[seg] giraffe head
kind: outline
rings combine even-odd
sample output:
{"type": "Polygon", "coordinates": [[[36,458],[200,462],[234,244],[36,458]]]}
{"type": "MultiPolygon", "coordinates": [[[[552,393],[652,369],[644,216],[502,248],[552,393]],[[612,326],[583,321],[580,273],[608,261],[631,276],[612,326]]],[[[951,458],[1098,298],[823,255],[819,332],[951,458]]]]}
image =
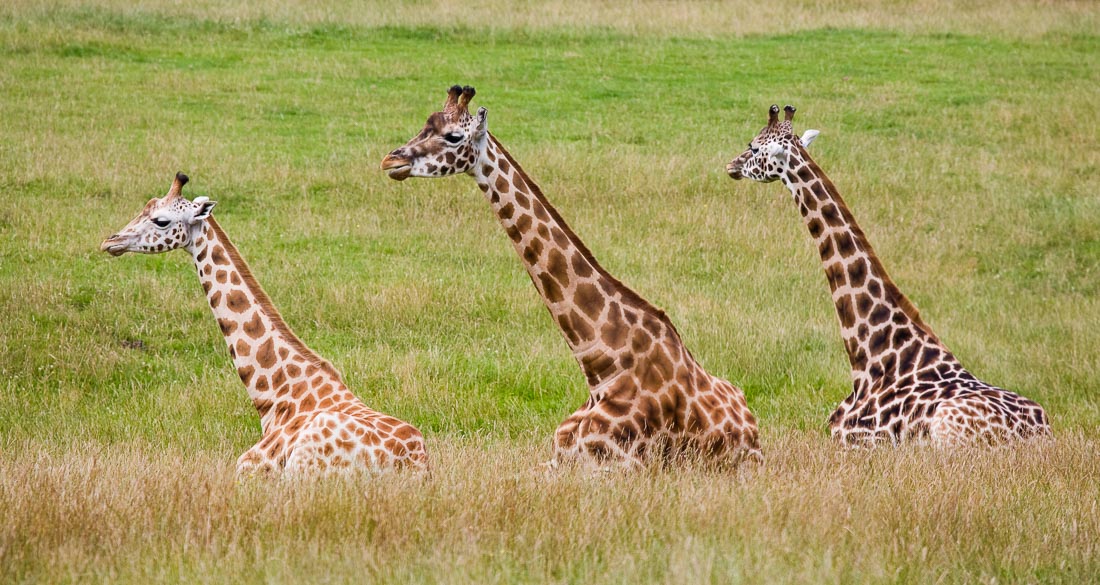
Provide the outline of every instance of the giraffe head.
{"type": "Polygon", "coordinates": [[[778,179],[790,168],[796,166],[791,164],[791,158],[800,156],[798,147],[808,147],[820,132],[816,130],[807,130],[800,139],[793,134],[792,121],[796,110],[791,104],[784,107],[785,117],[784,121],[779,120],[779,107],[773,104],[769,110],[769,122],[748,145],[748,149],[730,162],[727,166],[727,173],[735,180],[746,178],[762,182],[770,182],[778,179]]]}
{"type": "Polygon", "coordinates": [[[473,116],[468,109],[469,103],[476,93],[473,87],[455,85],[450,88],[443,110],[432,114],[419,134],[403,146],[389,153],[382,161],[381,168],[387,171],[390,177],[399,181],[411,177],[422,177],[429,178],[469,172],[482,153],[487,142],[487,110],[480,107],[473,116]]]}
{"type": "Polygon", "coordinates": [[[181,195],[182,187],[188,182],[188,177],[181,173],[177,173],[171,188],[163,198],[149,200],[142,211],[121,230],[104,240],[101,245],[101,250],[116,256],[129,252],[148,253],[160,253],[189,245],[216,203],[205,197],[198,197],[193,201],[189,201],[181,195]]]}

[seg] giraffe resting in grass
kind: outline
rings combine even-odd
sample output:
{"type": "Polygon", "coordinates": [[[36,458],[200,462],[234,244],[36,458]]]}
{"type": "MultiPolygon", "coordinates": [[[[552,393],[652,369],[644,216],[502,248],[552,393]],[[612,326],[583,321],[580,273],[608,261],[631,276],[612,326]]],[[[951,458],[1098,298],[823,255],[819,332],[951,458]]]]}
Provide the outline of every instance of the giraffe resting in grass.
{"type": "Polygon", "coordinates": [[[590,398],[560,425],[553,438],[554,456],[550,465],[574,460],[593,466],[639,467],[650,461],[668,461],[680,457],[702,457],[705,461],[734,464],[746,456],[761,459],[756,423],[740,388],[707,373],[690,354],[667,316],[604,270],[535,184],[487,129],[485,107],[472,116],[467,107],[475,92],[472,87],[452,86],[442,111],[431,115],[419,135],[386,156],[381,165],[391,178],[436,177],[465,173],[473,177],[487,198],[586,377],[590,398]]]}
{"type": "Polygon", "coordinates": [[[792,121],[796,109],[786,105],[785,121],[779,122],[779,107],[770,107],[769,122],[744,152],[727,165],[727,173],[736,180],[747,178],[762,182],[780,180],[788,187],[818,250],[832,294],[851,368],[854,389],[829,418],[832,437],[855,447],[885,441],[895,444],[912,438],[942,446],[981,443],[993,444],[1051,435],[1046,413],[1038,404],[1015,393],[985,384],[967,371],[921,318],[917,310],[892,281],[834,185],[805,150],[818,132],[810,130],[800,139],[793,134],[792,121]]]}
{"type": "Polygon", "coordinates": [[[201,197],[189,202],[180,192],[188,177],[179,173],[165,198],[150,200],[140,214],[125,227],[102,242],[101,249],[117,257],[127,252],[156,253],[182,248],[191,253],[204,291],[222,332],[238,374],[261,418],[262,439],[237,460],[237,473],[324,473],[341,469],[379,471],[397,468],[428,470],[428,461],[421,433],[410,424],[368,408],[344,386],[340,372],[302,343],[289,329],[229,239],[210,213],[216,202],[201,197]]]}

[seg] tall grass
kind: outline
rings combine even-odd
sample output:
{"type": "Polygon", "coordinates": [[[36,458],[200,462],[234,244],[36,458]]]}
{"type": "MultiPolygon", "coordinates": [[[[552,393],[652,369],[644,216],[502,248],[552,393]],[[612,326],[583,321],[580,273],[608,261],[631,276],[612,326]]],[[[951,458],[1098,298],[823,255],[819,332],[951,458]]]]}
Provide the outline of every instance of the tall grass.
{"type": "Polygon", "coordinates": [[[1012,450],[951,453],[922,450],[843,452],[817,433],[772,434],[767,465],[731,474],[658,469],[642,474],[596,476],[567,470],[548,477],[538,465],[544,456],[543,440],[449,439],[435,442],[436,465],[429,480],[396,475],[368,480],[308,482],[236,482],[227,454],[133,444],[58,450],[42,444],[21,444],[16,455],[0,461],[0,537],[5,559],[0,577],[10,580],[145,582],[151,580],[262,582],[279,581],[365,581],[446,583],[601,582],[773,583],[1091,581],[1100,569],[1097,442],[1076,433],[1064,433],[1057,444],[1012,450]]]}

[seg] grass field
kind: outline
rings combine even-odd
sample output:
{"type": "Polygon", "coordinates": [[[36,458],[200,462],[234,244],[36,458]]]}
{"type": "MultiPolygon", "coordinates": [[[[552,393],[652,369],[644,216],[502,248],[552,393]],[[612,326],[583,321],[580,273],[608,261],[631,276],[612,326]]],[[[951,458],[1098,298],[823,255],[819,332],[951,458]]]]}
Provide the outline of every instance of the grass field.
{"type": "Polygon", "coordinates": [[[504,1],[411,3],[94,1],[11,1],[0,10],[0,582],[80,581],[339,582],[1083,582],[1100,580],[1100,107],[1100,9],[1094,2],[749,2],[733,8],[710,2],[531,2],[519,13],[504,1]],[[693,469],[595,477],[569,471],[547,478],[537,466],[549,457],[549,434],[586,396],[582,377],[481,194],[469,178],[395,183],[377,169],[382,156],[414,135],[454,82],[476,86],[491,127],[608,269],[669,313],[697,359],[743,388],[760,423],[768,465],[725,475],[693,469]],[[827,438],[824,420],[849,389],[847,364],[819,263],[784,188],[729,181],[723,167],[763,125],[769,103],[798,105],[797,129],[820,128],[814,155],[848,201],[894,278],[958,357],[986,381],[1021,392],[1046,406],[1058,440],[1055,445],[950,454],[918,449],[841,453],[827,438]],[[217,199],[216,215],[298,336],[335,364],[366,404],[410,421],[424,431],[433,461],[433,478],[237,484],[232,463],[258,438],[259,427],[184,253],[111,259],[97,245],[167,187],[177,169],[190,175],[189,195],[217,199]]]}

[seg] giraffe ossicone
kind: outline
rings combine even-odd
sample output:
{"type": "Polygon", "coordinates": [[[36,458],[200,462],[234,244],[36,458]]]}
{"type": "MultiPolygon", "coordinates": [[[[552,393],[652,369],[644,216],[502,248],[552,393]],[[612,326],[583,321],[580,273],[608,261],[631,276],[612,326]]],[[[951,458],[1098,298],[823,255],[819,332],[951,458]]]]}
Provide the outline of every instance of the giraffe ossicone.
{"type": "Polygon", "coordinates": [[[210,213],[216,203],[203,196],[190,201],[181,195],[188,176],[178,173],[166,197],[151,199],[132,221],[101,244],[101,249],[117,257],[127,252],[156,253],[185,248],[192,256],[197,273],[240,378],[260,416],[262,438],[237,460],[237,473],[282,473],[289,475],[309,475],[343,471],[384,471],[397,468],[428,470],[428,459],[421,433],[409,423],[367,408],[345,385],[339,371],[305,345],[285,323],[231,241],[210,213]]]}
{"type": "Polygon", "coordinates": [[[967,371],[921,318],[916,308],[894,284],[838,191],[805,149],[816,133],[807,140],[795,137],[792,126],[795,109],[787,105],[785,121],[778,121],[778,105],[769,109],[769,122],[749,144],[749,148],[726,166],[732,179],[748,178],[760,182],[782,181],[789,190],[817,248],[831,291],[851,369],[853,390],[828,419],[832,436],[848,445],[863,445],[884,442],[896,443],[913,439],[944,446],[978,443],[999,443],[1052,435],[1047,416],[1040,405],[1017,394],[982,382],[967,371]]]}
{"type": "Polygon", "coordinates": [[[442,110],[431,115],[419,133],[405,145],[389,153],[380,165],[392,178],[439,177],[457,174],[471,175],[488,200],[536,288],[587,378],[589,399],[554,432],[554,463],[577,461],[595,466],[620,465],[631,469],[651,461],[698,457],[710,462],[735,463],[746,457],[761,458],[756,422],[739,387],[706,372],[686,348],[668,316],[601,268],[600,264],[520,166],[488,130],[486,108],[468,112],[474,89],[455,85],[449,91],[442,110]]]}

